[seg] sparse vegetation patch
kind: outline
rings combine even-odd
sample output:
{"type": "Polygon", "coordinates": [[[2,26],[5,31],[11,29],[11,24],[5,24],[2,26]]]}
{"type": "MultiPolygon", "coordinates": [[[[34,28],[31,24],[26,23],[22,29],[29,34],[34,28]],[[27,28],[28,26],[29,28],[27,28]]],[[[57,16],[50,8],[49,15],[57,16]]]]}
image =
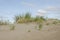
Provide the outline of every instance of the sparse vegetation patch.
{"type": "Polygon", "coordinates": [[[40,24],[39,23],[38,30],[41,30],[43,26],[44,25],[40,24]]]}
{"type": "Polygon", "coordinates": [[[52,23],[56,25],[58,23],[55,21],[52,23]]]}
{"type": "Polygon", "coordinates": [[[28,32],[31,32],[31,30],[28,30],[28,32]]]}
{"type": "Polygon", "coordinates": [[[50,25],[50,23],[46,23],[46,25],[50,25]]]}
{"type": "Polygon", "coordinates": [[[10,30],[14,30],[15,28],[15,26],[14,25],[10,25],[10,30]]]}

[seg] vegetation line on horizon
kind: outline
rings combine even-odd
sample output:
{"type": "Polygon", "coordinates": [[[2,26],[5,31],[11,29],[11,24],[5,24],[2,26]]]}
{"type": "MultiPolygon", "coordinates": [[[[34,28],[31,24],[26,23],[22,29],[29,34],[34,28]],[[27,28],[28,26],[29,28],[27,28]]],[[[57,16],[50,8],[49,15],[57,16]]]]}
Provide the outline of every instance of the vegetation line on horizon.
{"type": "MultiPolygon", "coordinates": [[[[31,13],[27,12],[27,13],[24,14],[26,15],[18,15],[14,16],[13,20],[14,18],[14,23],[27,23],[31,22],[40,23],[44,23],[42,22],[47,21],[47,18],[45,18],[42,16],[38,16],[32,17],[31,13]]],[[[6,25],[11,24],[9,21],[0,20],[0,25],[6,25]]],[[[55,24],[56,24],[56,22],[52,23],[55,24]]],[[[49,23],[46,24],[49,25],[49,23]]]]}

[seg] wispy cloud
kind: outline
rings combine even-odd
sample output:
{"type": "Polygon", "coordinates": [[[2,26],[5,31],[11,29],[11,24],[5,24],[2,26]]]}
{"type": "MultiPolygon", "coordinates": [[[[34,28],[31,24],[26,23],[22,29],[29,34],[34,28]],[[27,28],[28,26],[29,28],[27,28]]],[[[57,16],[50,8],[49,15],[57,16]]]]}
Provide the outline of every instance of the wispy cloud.
{"type": "Polygon", "coordinates": [[[47,12],[47,11],[39,9],[37,12],[37,15],[40,16],[44,16],[47,12]]]}
{"type": "Polygon", "coordinates": [[[41,9],[37,10],[37,15],[42,16],[43,16],[49,12],[54,13],[52,12],[57,12],[54,14],[60,14],[59,11],[60,13],[60,8],[52,6],[49,6],[44,9],[41,9]]]}
{"type": "Polygon", "coordinates": [[[60,8],[59,7],[49,6],[44,10],[49,11],[60,11],[60,8]]]}

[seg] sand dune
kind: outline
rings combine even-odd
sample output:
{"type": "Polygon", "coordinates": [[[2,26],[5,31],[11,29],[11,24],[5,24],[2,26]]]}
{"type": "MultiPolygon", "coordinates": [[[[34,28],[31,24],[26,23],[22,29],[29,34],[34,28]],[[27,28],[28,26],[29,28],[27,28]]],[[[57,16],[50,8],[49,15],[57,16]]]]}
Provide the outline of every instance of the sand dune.
{"type": "MultiPolygon", "coordinates": [[[[15,30],[12,31],[9,30],[9,27],[8,27],[9,25],[6,26],[3,26],[4,30],[0,30],[0,40],[60,40],[60,24],[57,24],[57,25],[52,25],[53,26],[49,25],[48,27],[47,25],[44,25],[44,27],[42,28],[42,30],[35,29],[36,26],[37,26],[37,24],[30,23],[30,24],[14,24],[16,27],[15,27],[15,30]],[[7,30],[5,28],[7,28],[7,30]],[[28,32],[30,30],[30,32],[28,32]],[[4,27],[6,27],[4,28],[4,27]],[[6,30],[4,31],[4,30],[6,30]]],[[[2,26],[0,26],[1,28],[2,26]]]]}

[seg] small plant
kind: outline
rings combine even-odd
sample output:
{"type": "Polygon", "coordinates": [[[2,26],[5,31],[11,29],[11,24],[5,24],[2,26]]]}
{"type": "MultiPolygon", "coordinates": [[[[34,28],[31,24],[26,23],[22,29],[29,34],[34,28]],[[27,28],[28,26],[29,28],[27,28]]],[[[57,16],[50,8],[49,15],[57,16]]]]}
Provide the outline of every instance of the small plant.
{"type": "Polygon", "coordinates": [[[8,25],[9,23],[9,21],[6,21],[2,20],[4,21],[0,20],[0,25],[8,25]]]}
{"type": "Polygon", "coordinates": [[[49,23],[45,24],[48,25],[49,25],[49,23]]]}
{"type": "Polygon", "coordinates": [[[42,27],[42,24],[39,24],[38,28],[39,28],[40,31],[42,27]]]}
{"type": "Polygon", "coordinates": [[[44,23],[42,22],[46,20],[42,17],[38,16],[37,15],[34,19],[35,22],[40,23],[44,23]]]}
{"type": "Polygon", "coordinates": [[[31,14],[28,12],[27,12],[24,17],[26,19],[30,19],[31,18],[31,14]]]}
{"type": "Polygon", "coordinates": [[[35,22],[39,21],[39,16],[36,16],[34,19],[35,22]]]}
{"type": "Polygon", "coordinates": [[[60,24],[60,19],[59,22],[60,24]]]}
{"type": "Polygon", "coordinates": [[[55,21],[52,23],[56,25],[58,23],[55,21]]]}
{"type": "Polygon", "coordinates": [[[12,24],[10,27],[10,30],[14,30],[15,28],[14,24],[13,26],[12,24]]]}
{"type": "Polygon", "coordinates": [[[35,29],[37,29],[37,26],[35,26],[35,29]]]}
{"type": "Polygon", "coordinates": [[[28,32],[31,32],[29,29],[28,32]]]}
{"type": "Polygon", "coordinates": [[[42,16],[39,18],[42,19],[44,21],[46,21],[46,19],[42,16]]]}

